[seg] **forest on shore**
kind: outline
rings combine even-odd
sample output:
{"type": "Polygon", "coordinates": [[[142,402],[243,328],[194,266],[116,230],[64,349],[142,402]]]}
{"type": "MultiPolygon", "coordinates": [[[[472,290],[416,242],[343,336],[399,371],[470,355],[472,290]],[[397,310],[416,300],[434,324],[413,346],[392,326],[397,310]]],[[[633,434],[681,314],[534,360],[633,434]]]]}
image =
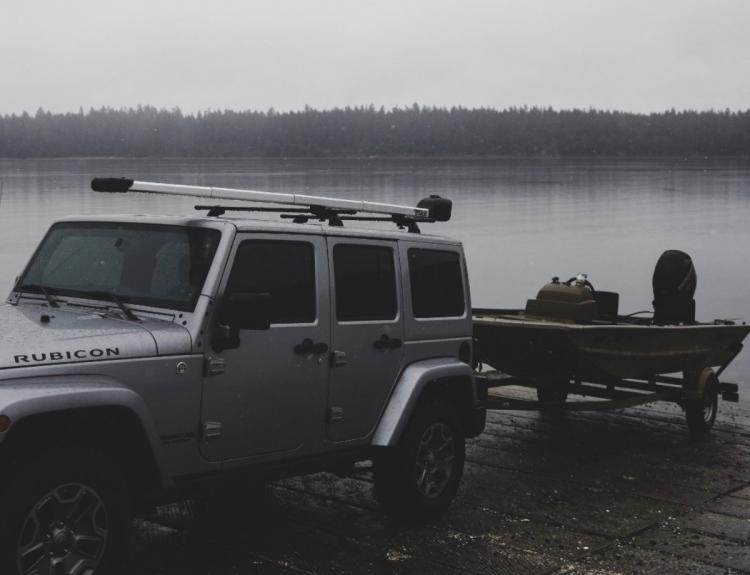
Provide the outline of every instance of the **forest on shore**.
{"type": "Polygon", "coordinates": [[[52,113],[48,111],[0,116],[0,158],[89,157],[391,157],[408,156],[449,157],[460,156],[663,157],[750,156],[750,111],[674,111],[646,114],[596,110],[561,110],[523,107],[503,109],[422,107],[416,104],[410,107],[387,109],[372,106],[323,110],[308,108],[298,111],[208,111],[191,114],[147,106],[125,109],[100,108],[74,113],[52,113]]]}

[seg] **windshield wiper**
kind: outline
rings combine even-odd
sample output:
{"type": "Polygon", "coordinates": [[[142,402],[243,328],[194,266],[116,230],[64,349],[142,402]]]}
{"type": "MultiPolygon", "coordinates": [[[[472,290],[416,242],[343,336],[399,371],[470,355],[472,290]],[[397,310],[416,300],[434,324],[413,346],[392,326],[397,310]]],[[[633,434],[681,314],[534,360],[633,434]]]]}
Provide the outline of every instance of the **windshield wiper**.
{"type": "Polygon", "coordinates": [[[100,297],[104,297],[115,303],[126,317],[128,319],[132,321],[141,321],[124,303],[119,297],[112,292],[104,291],[88,291],[84,294],[100,297]]]}
{"type": "Polygon", "coordinates": [[[17,285],[15,289],[22,292],[31,292],[38,291],[44,295],[49,305],[54,308],[60,308],[59,304],[45,287],[40,284],[25,284],[18,287],[17,285]]]}

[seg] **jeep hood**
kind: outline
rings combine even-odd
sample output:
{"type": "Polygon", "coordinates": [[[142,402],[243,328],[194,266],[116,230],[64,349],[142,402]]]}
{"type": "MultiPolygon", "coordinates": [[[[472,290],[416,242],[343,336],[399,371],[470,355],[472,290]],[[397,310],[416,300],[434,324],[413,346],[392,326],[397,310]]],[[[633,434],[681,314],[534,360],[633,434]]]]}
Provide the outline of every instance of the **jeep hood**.
{"type": "Polygon", "coordinates": [[[90,309],[73,307],[51,308],[39,305],[13,305],[0,303],[0,369],[92,361],[111,360],[174,354],[190,352],[191,340],[188,331],[183,327],[164,320],[146,319],[140,322],[126,320],[119,317],[90,309]]]}

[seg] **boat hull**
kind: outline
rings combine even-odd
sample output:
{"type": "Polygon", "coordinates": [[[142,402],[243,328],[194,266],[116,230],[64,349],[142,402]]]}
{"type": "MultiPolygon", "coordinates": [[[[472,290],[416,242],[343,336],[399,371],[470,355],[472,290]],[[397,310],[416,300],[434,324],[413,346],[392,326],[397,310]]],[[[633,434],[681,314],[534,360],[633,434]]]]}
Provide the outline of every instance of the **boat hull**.
{"type": "Polygon", "coordinates": [[[603,324],[575,324],[528,318],[518,311],[514,315],[505,311],[495,314],[484,311],[474,315],[474,334],[478,341],[479,355],[482,361],[499,370],[517,377],[534,379],[549,378],[576,378],[587,381],[601,381],[630,378],[646,379],[655,375],[689,371],[729,364],[740,349],[742,342],[750,330],[750,325],[703,324],[663,326],[625,323],[603,324]]]}

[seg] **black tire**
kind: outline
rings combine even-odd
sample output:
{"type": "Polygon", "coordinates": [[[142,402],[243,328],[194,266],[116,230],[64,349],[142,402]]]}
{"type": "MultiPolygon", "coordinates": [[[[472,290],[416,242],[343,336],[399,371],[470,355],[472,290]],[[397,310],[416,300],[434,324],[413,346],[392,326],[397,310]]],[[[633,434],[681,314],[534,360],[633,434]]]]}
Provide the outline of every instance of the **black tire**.
{"type": "Polygon", "coordinates": [[[446,401],[430,401],[419,405],[415,411],[398,446],[388,450],[375,460],[374,477],[374,491],[376,496],[387,509],[398,513],[421,517],[435,517],[445,512],[456,495],[463,472],[465,457],[465,439],[458,412],[446,401]]]}
{"type": "Polygon", "coordinates": [[[702,398],[688,398],[684,405],[687,425],[691,434],[696,437],[705,435],[709,433],[713,426],[718,412],[718,400],[719,380],[713,372],[707,378],[705,384],[702,398]]]}
{"type": "Polygon", "coordinates": [[[570,382],[566,379],[558,379],[550,378],[537,380],[536,385],[536,391],[538,400],[548,405],[541,410],[547,410],[562,411],[561,407],[567,399],[569,391],[570,382]]]}
{"type": "Polygon", "coordinates": [[[4,575],[27,575],[39,573],[68,573],[75,561],[88,563],[89,569],[80,572],[93,575],[112,575],[119,572],[129,539],[132,508],[123,475],[113,464],[96,452],[68,449],[39,455],[33,462],[19,463],[3,486],[0,501],[3,512],[0,518],[0,572],[4,575]],[[62,564],[65,568],[59,567],[54,572],[49,564],[62,564]]]}

